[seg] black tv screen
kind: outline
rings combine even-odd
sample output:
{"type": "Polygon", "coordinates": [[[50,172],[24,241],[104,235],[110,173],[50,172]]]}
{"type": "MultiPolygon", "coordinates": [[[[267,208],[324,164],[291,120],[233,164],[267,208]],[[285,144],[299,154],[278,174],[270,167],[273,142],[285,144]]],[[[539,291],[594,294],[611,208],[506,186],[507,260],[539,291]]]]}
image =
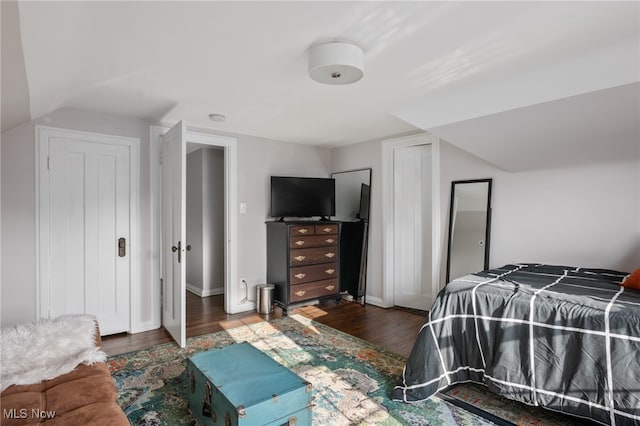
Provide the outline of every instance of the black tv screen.
{"type": "Polygon", "coordinates": [[[335,215],[335,180],[331,178],[282,177],[276,176],[271,176],[271,217],[313,217],[317,216],[323,218],[335,215]]]}

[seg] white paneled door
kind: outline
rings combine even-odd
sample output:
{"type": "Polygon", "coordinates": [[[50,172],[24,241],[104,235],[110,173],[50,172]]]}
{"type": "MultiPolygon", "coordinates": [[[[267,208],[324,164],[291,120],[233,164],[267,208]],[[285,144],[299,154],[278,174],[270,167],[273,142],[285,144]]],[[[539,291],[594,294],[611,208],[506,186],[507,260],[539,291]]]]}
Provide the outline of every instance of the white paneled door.
{"type": "Polygon", "coordinates": [[[185,257],[187,250],[185,241],[186,235],[186,125],[181,121],[162,136],[161,155],[162,160],[161,175],[161,189],[162,241],[161,246],[163,287],[162,292],[162,324],[182,348],[186,345],[186,261],[185,257]]]}
{"type": "Polygon", "coordinates": [[[432,150],[430,145],[416,145],[394,149],[394,172],[393,185],[394,199],[393,210],[394,224],[393,259],[394,305],[423,310],[429,309],[433,299],[432,286],[432,150]]]}
{"type": "Polygon", "coordinates": [[[138,141],[79,132],[40,129],[39,159],[40,245],[40,317],[54,317],[65,314],[91,314],[97,316],[102,334],[111,334],[130,330],[131,258],[132,215],[131,204],[132,144],[138,141]]]}

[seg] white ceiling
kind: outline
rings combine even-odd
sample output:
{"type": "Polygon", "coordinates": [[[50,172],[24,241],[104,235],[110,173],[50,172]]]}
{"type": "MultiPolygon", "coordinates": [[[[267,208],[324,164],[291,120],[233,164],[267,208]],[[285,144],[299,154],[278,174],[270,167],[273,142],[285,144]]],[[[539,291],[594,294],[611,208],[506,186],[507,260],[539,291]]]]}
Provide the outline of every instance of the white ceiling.
{"type": "Polygon", "coordinates": [[[167,122],[184,119],[192,126],[306,144],[337,146],[424,129],[509,171],[590,162],[640,158],[640,2],[321,2],[21,2],[2,2],[2,126],[5,130],[63,107],[91,110],[167,122]],[[350,86],[328,86],[311,81],[306,72],[309,45],[331,40],[352,41],[365,50],[365,78],[350,86]],[[208,113],[224,113],[228,119],[222,124],[209,121],[208,113]]]}

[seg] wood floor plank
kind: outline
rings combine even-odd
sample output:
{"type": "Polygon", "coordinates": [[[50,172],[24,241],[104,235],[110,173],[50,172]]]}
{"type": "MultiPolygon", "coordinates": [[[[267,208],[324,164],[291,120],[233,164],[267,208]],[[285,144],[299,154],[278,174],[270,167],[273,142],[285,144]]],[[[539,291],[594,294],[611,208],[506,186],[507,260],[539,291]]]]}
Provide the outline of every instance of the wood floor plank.
{"type": "MultiPolygon", "coordinates": [[[[291,312],[299,314],[346,333],[368,341],[376,345],[407,357],[412,348],[420,327],[424,324],[426,316],[396,308],[385,309],[370,305],[363,306],[358,304],[344,301],[337,303],[331,301],[324,304],[296,308],[291,312]]],[[[228,315],[224,311],[224,295],[219,295],[202,298],[187,291],[187,337],[212,333],[239,326],[282,317],[282,312],[278,307],[268,316],[258,314],[254,311],[228,315]]],[[[109,356],[147,348],[159,344],[173,342],[173,340],[163,328],[136,334],[120,334],[103,337],[103,348],[109,356]]]]}

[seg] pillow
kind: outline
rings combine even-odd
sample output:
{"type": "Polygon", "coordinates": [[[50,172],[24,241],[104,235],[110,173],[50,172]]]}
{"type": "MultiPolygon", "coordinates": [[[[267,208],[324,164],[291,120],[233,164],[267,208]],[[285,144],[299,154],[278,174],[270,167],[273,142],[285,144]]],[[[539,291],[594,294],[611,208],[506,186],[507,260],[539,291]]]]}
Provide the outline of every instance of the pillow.
{"type": "Polygon", "coordinates": [[[640,290],[640,268],[637,268],[623,281],[621,285],[628,288],[632,288],[638,290],[640,290]]]}

